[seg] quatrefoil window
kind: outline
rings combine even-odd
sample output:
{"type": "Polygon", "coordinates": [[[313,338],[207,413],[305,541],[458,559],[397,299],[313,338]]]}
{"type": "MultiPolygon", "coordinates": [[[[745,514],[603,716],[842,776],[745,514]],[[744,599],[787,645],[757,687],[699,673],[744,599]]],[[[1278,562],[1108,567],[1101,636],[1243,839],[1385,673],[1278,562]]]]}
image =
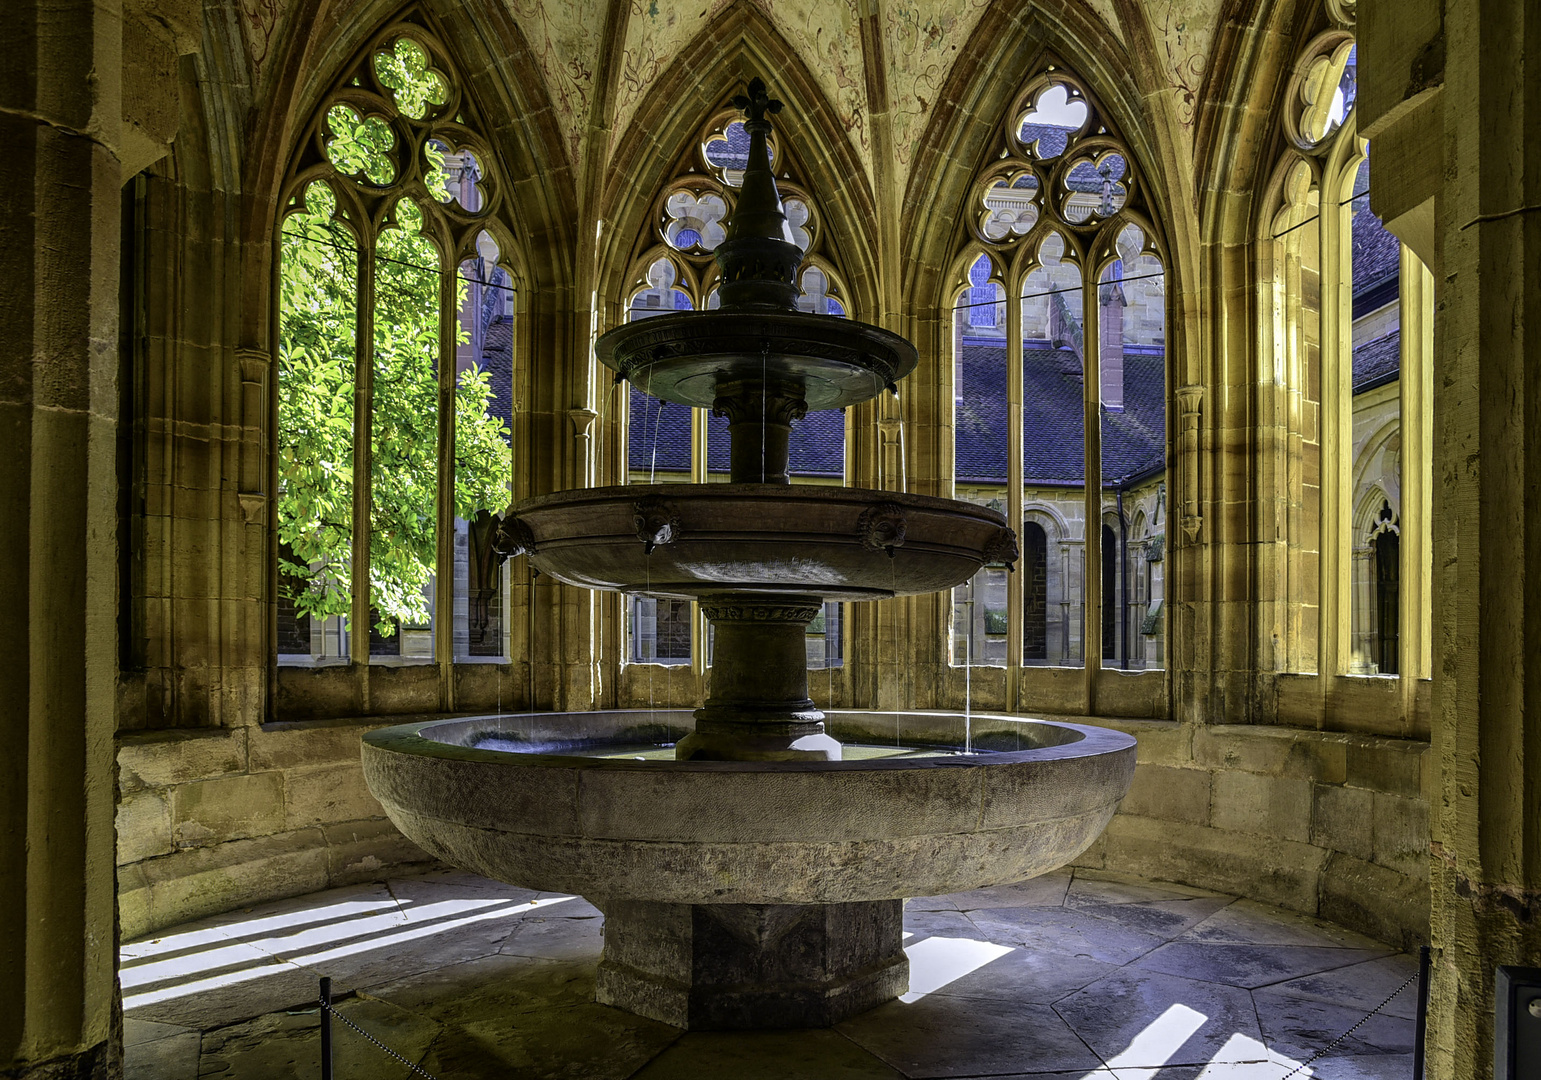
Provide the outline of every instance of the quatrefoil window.
{"type": "Polygon", "coordinates": [[[356,110],[338,103],[327,111],[326,122],[330,135],[325,145],[327,157],[340,174],[352,177],[362,175],[374,186],[387,186],[395,180],[395,168],[390,152],[395,143],[395,137],[389,124],[380,116],[360,117],[356,110]]]}
{"type": "MultiPolygon", "coordinates": [[[[747,164],[750,137],[742,121],[736,120],[728,124],[719,132],[706,141],[703,151],[705,159],[723,182],[732,187],[740,187],[747,164]]],[[[770,160],[774,163],[776,156],[774,142],[767,145],[770,160]]]]}
{"type": "Polygon", "coordinates": [[[725,238],[725,228],[722,222],[728,212],[724,199],[713,193],[698,194],[684,189],[671,194],[666,201],[667,220],[664,231],[666,241],[677,250],[686,251],[694,250],[713,251],[725,238]]]}
{"type": "Polygon", "coordinates": [[[1079,93],[1061,84],[1051,84],[1036,96],[1033,108],[1022,116],[1018,129],[1018,137],[1037,158],[1045,160],[1056,158],[1065,151],[1070,139],[1086,125],[1089,114],[1087,103],[1079,98],[1079,93]]]}
{"type": "Polygon", "coordinates": [[[380,83],[392,91],[397,107],[403,115],[413,119],[422,119],[430,112],[430,106],[442,106],[448,101],[448,86],[442,75],[431,69],[428,53],[419,43],[408,37],[398,38],[392,50],[376,52],[374,60],[376,73],[380,83]]]}
{"type": "Polygon", "coordinates": [[[466,211],[475,213],[481,210],[484,202],[480,182],[483,176],[481,164],[469,149],[455,149],[441,139],[431,138],[424,143],[424,154],[426,161],[425,182],[431,195],[443,203],[457,202],[466,211]]]}
{"type": "Polygon", "coordinates": [[[1067,221],[1078,224],[1097,218],[1107,218],[1121,210],[1129,198],[1126,180],[1129,166],[1121,153],[1109,152],[1096,159],[1084,158],[1074,163],[1065,176],[1066,195],[1064,203],[1064,216],[1067,221]]]}
{"type": "Polygon", "coordinates": [[[1030,173],[1024,173],[1012,178],[1003,178],[995,182],[987,191],[983,199],[985,209],[981,217],[980,230],[987,239],[994,241],[1013,239],[1026,235],[1040,217],[1037,202],[1039,183],[1036,177],[1030,173]]]}

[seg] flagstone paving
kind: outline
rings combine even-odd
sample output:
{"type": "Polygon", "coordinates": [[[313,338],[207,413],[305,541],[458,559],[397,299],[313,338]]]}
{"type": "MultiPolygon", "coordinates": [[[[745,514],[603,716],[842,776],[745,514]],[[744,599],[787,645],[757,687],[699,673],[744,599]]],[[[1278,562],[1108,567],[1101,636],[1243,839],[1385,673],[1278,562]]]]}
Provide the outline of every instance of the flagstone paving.
{"type": "MultiPolygon", "coordinates": [[[[604,917],[582,898],[520,890],[453,869],[303,896],[193,922],[122,947],[126,1080],[311,1080],[320,1076],[318,978],[330,976],[339,1014],[438,1080],[581,1078],[585,1080],[801,1080],[961,1078],[1099,1080],[1362,1080],[1403,1080],[1411,1073],[1416,983],[1331,1049],[1333,1043],[1416,972],[1415,959],[1339,927],[1279,909],[1202,890],[1099,872],[1064,870],[1026,883],[911,901],[906,909],[906,945],[912,964],[911,993],[831,1029],[742,1033],[686,1032],[593,1002],[604,917]]],[[[338,1080],[419,1076],[338,1021],[333,1054],[338,1080]]]]}

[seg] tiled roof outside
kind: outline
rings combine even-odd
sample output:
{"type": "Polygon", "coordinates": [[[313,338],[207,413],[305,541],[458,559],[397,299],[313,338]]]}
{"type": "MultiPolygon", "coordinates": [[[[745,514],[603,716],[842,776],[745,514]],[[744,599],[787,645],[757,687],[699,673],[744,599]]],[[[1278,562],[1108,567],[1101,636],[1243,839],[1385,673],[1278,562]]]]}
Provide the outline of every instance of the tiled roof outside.
{"type": "Polygon", "coordinates": [[[1356,175],[1351,206],[1353,294],[1357,296],[1399,275],[1400,241],[1386,229],[1381,221],[1369,208],[1369,161],[1367,157],[1361,164],[1356,175]]]}
{"type": "Polygon", "coordinates": [[[742,123],[729,124],[724,133],[726,142],[712,142],[709,159],[714,166],[726,170],[742,171],[747,167],[750,138],[742,123]]]}
{"type": "MultiPolygon", "coordinates": [[[[661,402],[631,387],[631,422],[627,464],[632,471],[648,472],[653,469],[654,438],[656,433],[657,471],[688,472],[690,467],[690,410],[686,406],[661,402]]],[[[794,425],[789,450],[789,471],[794,476],[841,478],[844,471],[844,416],[838,409],[813,412],[794,425]]],[[[708,471],[727,474],[730,462],[730,445],[726,418],[708,415],[708,471]]]]}
{"type": "MultiPolygon", "coordinates": [[[[1077,485],[1084,483],[1083,409],[1084,385],[1080,362],[1072,348],[1053,349],[1047,342],[1028,341],[1024,348],[1023,442],[1025,483],[1077,485]]],[[[1007,470],[1007,437],[1006,350],[1003,340],[965,337],[963,341],[955,434],[956,474],[959,481],[1005,483],[1007,470]]],[[[1161,467],[1165,452],[1165,359],[1162,351],[1130,346],[1124,353],[1124,411],[1104,413],[1103,450],[1106,485],[1161,467]]]]}
{"type": "Polygon", "coordinates": [[[1359,393],[1399,376],[1400,352],[1400,330],[1394,330],[1384,336],[1364,343],[1353,350],[1353,392],[1359,393]]]}
{"type": "Polygon", "coordinates": [[[629,385],[630,413],[628,463],[631,470],[649,472],[655,469],[668,472],[689,472],[691,462],[690,407],[654,398],[629,385]]]}
{"type": "Polygon", "coordinates": [[[1056,157],[1063,153],[1067,146],[1069,137],[1074,131],[1059,126],[1023,123],[1019,135],[1021,141],[1029,146],[1036,142],[1041,142],[1038,157],[1046,159],[1056,157]]]}

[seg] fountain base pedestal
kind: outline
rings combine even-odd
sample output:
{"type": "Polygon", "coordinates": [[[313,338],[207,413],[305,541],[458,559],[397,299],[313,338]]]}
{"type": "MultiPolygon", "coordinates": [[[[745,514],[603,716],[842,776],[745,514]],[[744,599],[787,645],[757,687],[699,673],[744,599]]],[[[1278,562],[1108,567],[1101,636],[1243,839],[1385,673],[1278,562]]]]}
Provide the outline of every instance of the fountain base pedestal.
{"type": "Polygon", "coordinates": [[[902,948],[902,900],[888,900],[832,904],[700,905],[621,900],[595,901],[606,917],[596,996],[599,1002],[690,1030],[826,1027],[900,995],[908,990],[908,960],[902,948]]]}

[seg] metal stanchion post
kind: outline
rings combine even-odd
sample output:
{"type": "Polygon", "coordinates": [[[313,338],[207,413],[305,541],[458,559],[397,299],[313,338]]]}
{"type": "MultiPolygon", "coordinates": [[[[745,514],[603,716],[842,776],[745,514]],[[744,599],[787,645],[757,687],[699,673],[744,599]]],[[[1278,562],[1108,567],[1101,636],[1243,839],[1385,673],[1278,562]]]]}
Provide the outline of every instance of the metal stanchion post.
{"type": "Polygon", "coordinates": [[[1431,965],[1431,950],[1428,945],[1420,946],[1419,991],[1415,1030],[1415,1041],[1413,1055],[1413,1080],[1424,1080],[1425,1070],[1425,1050],[1424,1046],[1427,1027],[1427,1014],[1431,965]]]}
{"type": "Polygon", "coordinates": [[[333,1080],[331,998],[331,979],[327,977],[320,977],[321,1065],[321,1080],[333,1080]]]}

